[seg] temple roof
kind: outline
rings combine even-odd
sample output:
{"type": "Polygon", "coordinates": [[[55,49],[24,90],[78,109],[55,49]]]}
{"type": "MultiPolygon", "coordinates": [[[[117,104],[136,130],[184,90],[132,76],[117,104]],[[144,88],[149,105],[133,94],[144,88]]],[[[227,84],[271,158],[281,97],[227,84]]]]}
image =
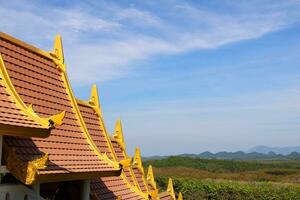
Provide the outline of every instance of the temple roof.
{"type": "Polygon", "coordinates": [[[27,113],[17,106],[16,100],[9,94],[7,86],[5,84],[4,78],[2,78],[2,74],[0,74],[0,135],[25,135],[39,137],[44,137],[48,136],[50,132],[50,128],[46,126],[31,118],[27,113]]]}
{"type": "MultiPolygon", "coordinates": [[[[2,33],[0,35],[0,54],[3,59],[3,68],[7,72],[5,82],[12,82],[11,86],[15,91],[20,100],[35,113],[42,118],[46,118],[50,116],[61,116],[64,121],[56,120],[59,125],[52,129],[49,137],[45,138],[22,137],[10,136],[4,136],[4,142],[5,150],[4,159],[6,159],[8,170],[17,178],[21,181],[27,184],[31,184],[37,179],[42,182],[63,180],[86,179],[97,176],[108,176],[120,174],[120,167],[113,164],[103,157],[96,148],[96,146],[89,136],[89,131],[83,120],[69,83],[63,61],[63,54],[60,36],[56,38],[53,52],[49,53],[45,52],[9,36],[2,33]]],[[[32,124],[36,126],[39,124],[32,124]]]]}
{"type": "Polygon", "coordinates": [[[148,199],[175,199],[174,189],[171,180],[167,192],[158,194],[151,165],[149,168],[146,181],[139,148],[137,149],[133,160],[127,155],[121,121],[117,121],[114,135],[110,137],[105,127],[100,105],[97,87],[93,84],[90,99],[86,101],[80,100],[75,98],[67,76],[61,38],[57,35],[52,52],[47,52],[25,43],[4,33],[0,33],[0,135],[4,135],[3,140],[3,154],[4,164],[12,175],[25,184],[30,185],[37,181],[41,183],[88,179],[91,179],[91,193],[93,199],[131,199],[135,200],[148,199]]]}
{"type": "Polygon", "coordinates": [[[127,199],[135,199],[133,200],[145,199],[145,196],[141,195],[141,194],[134,184],[132,184],[128,178],[132,176],[127,176],[129,171],[128,172],[129,167],[125,165],[126,161],[129,164],[124,157],[120,157],[120,147],[115,145],[115,140],[111,141],[109,135],[106,130],[103,118],[100,107],[98,92],[96,85],[93,85],[90,98],[88,101],[78,100],[77,98],[77,103],[79,107],[80,111],[89,133],[93,141],[96,145],[97,149],[100,153],[105,154],[110,161],[120,165],[122,168],[122,172],[120,176],[106,177],[100,177],[96,178],[91,181],[91,191],[94,199],[115,199],[119,197],[124,200],[127,199]]]}
{"type": "Polygon", "coordinates": [[[142,192],[147,193],[148,193],[147,183],[146,183],[144,171],[142,164],[141,156],[139,148],[136,148],[133,162],[132,167],[134,174],[135,177],[142,192]]]}

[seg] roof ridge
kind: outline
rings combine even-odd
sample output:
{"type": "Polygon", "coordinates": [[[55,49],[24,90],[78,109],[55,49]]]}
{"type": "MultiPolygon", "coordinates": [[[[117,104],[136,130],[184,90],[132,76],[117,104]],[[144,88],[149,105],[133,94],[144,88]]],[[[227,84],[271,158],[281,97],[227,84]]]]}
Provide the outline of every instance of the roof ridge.
{"type": "Polygon", "coordinates": [[[26,49],[32,51],[30,52],[36,53],[42,56],[51,60],[53,60],[53,57],[50,55],[51,54],[39,48],[27,43],[16,38],[3,32],[0,32],[0,37],[10,42],[12,42],[26,49]]]}

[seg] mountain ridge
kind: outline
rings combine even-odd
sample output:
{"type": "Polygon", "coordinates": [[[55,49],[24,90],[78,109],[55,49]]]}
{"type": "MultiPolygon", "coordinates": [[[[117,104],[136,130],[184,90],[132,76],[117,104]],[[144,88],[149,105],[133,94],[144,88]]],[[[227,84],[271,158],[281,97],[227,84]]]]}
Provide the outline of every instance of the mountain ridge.
{"type": "Polygon", "coordinates": [[[286,155],[287,155],[293,152],[297,152],[300,153],[300,146],[296,146],[280,147],[271,147],[263,145],[260,145],[253,147],[246,151],[246,153],[249,153],[254,152],[268,154],[266,153],[273,152],[277,154],[286,155]]]}
{"type": "MultiPolygon", "coordinates": [[[[300,145],[298,148],[297,146],[293,147],[270,147],[264,146],[260,145],[262,146],[257,146],[245,151],[227,152],[225,151],[214,153],[207,151],[197,154],[187,153],[176,155],[175,156],[189,157],[194,158],[213,159],[236,160],[293,160],[297,159],[296,160],[300,159],[300,145]]],[[[157,156],[144,157],[144,160],[158,160],[163,159],[170,156],[161,156],[155,155],[157,156]]]]}

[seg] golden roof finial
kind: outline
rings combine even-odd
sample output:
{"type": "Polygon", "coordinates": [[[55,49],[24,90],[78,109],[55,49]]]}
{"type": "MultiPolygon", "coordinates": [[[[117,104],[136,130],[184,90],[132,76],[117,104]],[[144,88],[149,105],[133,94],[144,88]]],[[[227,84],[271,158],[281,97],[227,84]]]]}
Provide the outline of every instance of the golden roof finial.
{"type": "Polygon", "coordinates": [[[58,33],[55,38],[54,46],[53,48],[53,52],[56,58],[62,63],[64,63],[64,56],[62,43],[62,39],[60,35],[58,33]]]}
{"type": "Polygon", "coordinates": [[[178,200],[183,200],[183,197],[181,192],[179,192],[178,196],[178,200]]]}
{"type": "Polygon", "coordinates": [[[167,191],[172,197],[174,200],[176,199],[173,185],[173,182],[171,178],[169,178],[168,184],[167,191]]]}
{"type": "Polygon", "coordinates": [[[153,170],[151,165],[149,165],[147,175],[147,181],[149,185],[150,183],[155,190],[157,188],[156,183],[154,177],[153,170]]]}
{"type": "Polygon", "coordinates": [[[49,55],[53,58],[54,58],[53,60],[56,64],[59,70],[66,72],[66,67],[64,63],[64,55],[63,50],[62,39],[60,35],[58,33],[55,38],[53,49],[53,50],[49,52],[49,55]]]}
{"type": "Polygon", "coordinates": [[[118,143],[122,149],[124,152],[125,150],[125,145],[123,133],[122,128],[122,124],[120,119],[118,119],[116,123],[115,130],[113,137],[118,143]]]}
{"type": "Polygon", "coordinates": [[[136,166],[144,175],[144,169],[143,169],[141,157],[140,150],[137,146],[136,148],[134,158],[133,165],[136,166]]]}
{"type": "Polygon", "coordinates": [[[97,113],[100,117],[102,117],[102,113],[101,111],[99,98],[97,85],[95,84],[93,84],[91,91],[89,103],[90,104],[94,107],[97,113]]]}

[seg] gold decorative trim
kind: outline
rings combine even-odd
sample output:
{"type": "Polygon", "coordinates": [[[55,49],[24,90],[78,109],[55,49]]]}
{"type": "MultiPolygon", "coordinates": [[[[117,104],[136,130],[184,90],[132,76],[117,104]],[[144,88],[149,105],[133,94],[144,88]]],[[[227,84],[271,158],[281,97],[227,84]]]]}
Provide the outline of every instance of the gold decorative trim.
{"type": "MultiPolygon", "coordinates": [[[[100,153],[96,145],[92,139],[87,128],[83,118],[80,111],[77,101],[72,90],[71,85],[68,79],[66,72],[66,68],[65,64],[61,61],[58,60],[59,62],[55,64],[57,64],[61,66],[60,68],[65,70],[60,70],[60,71],[62,75],[62,79],[66,87],[66,91],[69,97],[72,107],[73,111],[76,113],[75,115],[79,123],[81,129],[90,147],[98,157],[101,160],[103,160],[111,164],[116,170],[120,170],[119,164],[111,160],[104,154],[104,155],[100,153]]],[[[61,45],[61,49],[62,47],[62,41],[60,37],[59,38],[59,42],[61,45]]],[[[53,58],[53,62],[54,61],[58,59],[53,58]]],[[[55,42],[56,43],[58,41],[55,41],[55,42]]],[[[57,44],[53,45],[56,46],[56,45],[57,44]]],[[[57,38],[55,39],[58,40],[57,38]]]]}
{"type": "Polygon", "coordinates": [[[115,130],[113,137],[116,142],[118,143],[122,150],[123,151],[125,151],[126,146],[125,144],[122,128],[121,120],[119,118],[116,123],[115,130]]]}
{"type": "Polygon", "coordinates": [[[49,60],[53,60],[53,58],[50,54],[50,53],[47,52],[31,45],[22,41],[7,34],[2,32],[0,32],[0,37],[11,42],[23,47],[24,48],[25,48],[30,51],[38,54],[45,57],[46,58],[51,59],[49,60]]]}
{"type": "Polygon", "coordinates": [[[63,124],[63,120],[65,116],[66,112],[67,111],[62,111],[62,112],[49,118],[50,123],[54,125],[61,125],[63,124]]]}
{"type": "Polygon", "coordinates": [[[19,180],[26,184],[26,185],[30,185],[34,183],[38,174],[38,170],[47,168],[46,167],[46,163],[48,160],[48,153],[46,153],[40,158],[31,161],[27,161],[27,162],[20,159],[15,151],[12,147],[8,147],[5,143],[3,143],[4,157],[6,164],[7,169],[19,180]]]}
{"type": "Polygon", "coordinates": [[[152,199],[156,199],[160,198],[158,196],[158,191],[157,186],[155,181],[154,176],[153,170],[151,165],[149,165],[147,175],[147,179],[146,177],[147,183],[149,186],[150,184],[153,189],[153,191],[150,187],[149,189],[149,193],[152,198],[152,199]]]}
{"type": "Polygon", "coordinates": [[[102,127],[104,134],[105,139],[108,145],[108,147],[113,156],[113,160],[117,166],[118,165],[120,164],[117,161],[117,157],[114,150],[113,149],[109,135],[106,129],[102,113],[101,108],[98,91],[97,85],[95,83],[92,87],[90,97],[91,98],[87,101],[77,99],[77,103],[83,104],[83,105],[91,107],[94,111],[97,114],[100,125],[99,129],[100,128],[102,127]]]}
{"type": "Polygon", "coordinates": [[[91,91],[90,98],[88,101],[88,102],[94,109],[98,115],[99,116],[102,118],[103,117],[102,114],[101,107],[99,99],[98,89],[96,84],[93,84],[91,91]]]}
{"type": "Polygon", "coordinates": [[[173,182],[171,178],[169,178],[168,184],[167,191],[171,196],[174,200],[176,200],[174,189],[173,184],[173,182]]]}
{"type": "Polygon", "coordinates": [[[52,52],[49,52],[51,56],[55,57],[58,61],[63,64],[64,62],[64,56],[62,42],[61,36],[58,33],[55,38],[55,40],[53,50],[52,52]]]}
{"type": "Polygon", "coordinates": [[[147,180],[148,184],[149,184],[154,188],[156,189],[157,188],[156,183],[154,177],[153,170],[151,165],[149,165],[148,170],[147,176],[147,180]]]}
{"type": "Polygon", "coordinates": [[[157,189],[155,190],[149,191],[149,195],[151,198],[151,199],[155,200],[159,200],[160,199],[158,194],[158,190],[157,189]]]}
{"type": "MultiPolygon", "coordinates": [[[[143,198],[147,198],[147,194],[142,192],[142,191],[134,174],[131,163],[130,164],[127,169],[129,170],[131,178],[133,179],[133,185],[130,183],[127,177],[127,176],[124,175],[125,179],[126,177],[126,182],[128,182],[129,187],[133,187],[132,186],[135,188],[135,192],[136,191],[141,195],[145,197],[143,198]]],[[[124,149],[122,149],[121,145],[120,147],[123,155],[126,160],[129,159],[132,161],[133,159],[127,155],[126,151],[125,148],[126,150],[125,141],[124,143],[124,149]]],[[[112,141],[116,141],[118,144],[119,146],[120,144],[116,139],[116,138],[112,136],[110,140],[112,141]]],[[[123,138],[123,131],[122,133],[122,137],[118,136],[119,138],[123,138]]],[[[121,123],[120,125],[122,126],[121,123]]],[[[122,162],[121,160],[120,163],[122,162]]]]}
{"type": "Polygon", "coordinates": [[[140,153],[140,149],[137,147],[136,146],[135,153],[133,162],[133,166],[139,169],[139,170],[144,176],[144,169],[142,165],[141,155],[140,153]]]}
{"type": "Polygon", "coordinates": [[[181,192],[179,192],[178,196],[178,200],[183,200],[183,197],[181,192]]]}
{"type": "Polygon", "coordinates": [[[132,159],[131,158],[127,158],[127,159],[122,160],[119,162],[123,169],[126,168],[130,167],[132,159]]]}
{"type": "Polygon", "coordinates": [[[142,163],[140,150],[137,146],[135,150],[134,160],[132,166],[133,168],[137,168],[140,172],[142,175],[143,182],[146,187],[147,192],[145,193],[149,194],[149,193],[146,180],[145,177],[144,169],[142,163]]]}
{"type": "MultiPolygon", "coordinates": [[[[58,118],[56,116],[52,116],[47,118],[42,118],[37,115],[33,109],[32,105],[27,106],[23,101],[17,92],[11,80],[7,71],[2,57],[0,53],[0,76],[3,80],[3,84],[6,88],[6,90],[12,99],[16,104],[15,105],[31,119],[37,123],[41,125],[41,127],[46,128],[55,128],[55,125],[60,125],[52,122],[54,121],[50,121],[54,118],[58,118]]],[[[63,119],[63,115],[59,115],[62,117],[61,120],[63,119]]]]}

